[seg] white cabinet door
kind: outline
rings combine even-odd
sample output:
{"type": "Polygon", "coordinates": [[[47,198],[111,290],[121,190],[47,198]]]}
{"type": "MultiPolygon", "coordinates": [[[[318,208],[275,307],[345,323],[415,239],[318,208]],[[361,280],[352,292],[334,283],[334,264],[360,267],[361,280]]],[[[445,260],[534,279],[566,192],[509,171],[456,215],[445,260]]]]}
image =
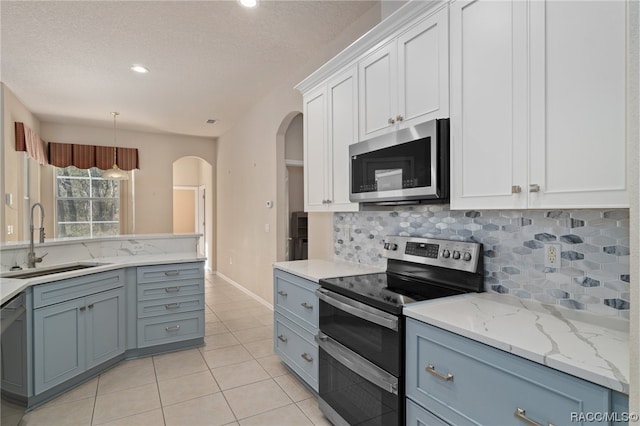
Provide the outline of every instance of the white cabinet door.
{"type": "Polygon", "coordinates": [[[304,97],[303,116],[304,128],[303,132],[304,162],[304,183],[305,187],[304,196],[305,211],[326,211],[326,200],[327,184],[326,180],[327,160],[326,155],[327,133],[327,125],[326,88],[322,88],[308,94],[304,97]]]}
{"type": "Polygon", "coordinates": [[[359,97],[360,101],[359,110],[359,139],[364,140],[385,133],[394,126],[397,109],[397,70],[396,47],[395,42],[390,42],[371,54],[359,63],[359,97]]]}
{"type": "Polygon", "coordinates": [[[526,28],[526,4],[520,2],[478,0],[474,1],[456,1],[451,4],[451,167],[451,207],[455,209],[478,208],[526,208],[526,193],[519,193],[511,187],[526,185],[527,174],[526,159],[526,86],[526,39],[517,32],[522,28],[526,28]]]}
{"type": "Polygon", "coordinates": [[[625,119],[626,1],[596,1],[576,2],[554,1],[533,1],[531,5],[531,101],[530,184],[539,185],[540,191],[530,194],[529,207],[538,207],[627,207],[628,203],[626,187],[625,119]]]}
{"type": "Polygon", "coordinates": [[[333,211],[358,211],[359,203],[353,203],[349,202],[350,166],[349,145],[357,142],[358,123],[357,92],[357,70],[355,66],[329,81],[328,86],[328,128],[329,135],[328,140],[329,158],[331,158],[331,167],[327,172],[328,185],[331,190],[329,209],[333,211]]]}
{"type": "Polygon", "coordinates": [[[418,24],[399,37],[397,42],[398,60],[398,109],[394,116],[400,127],[411,126],[427,120],[449,117],[449,44],[448,7],[444,8],[418,24]]]}

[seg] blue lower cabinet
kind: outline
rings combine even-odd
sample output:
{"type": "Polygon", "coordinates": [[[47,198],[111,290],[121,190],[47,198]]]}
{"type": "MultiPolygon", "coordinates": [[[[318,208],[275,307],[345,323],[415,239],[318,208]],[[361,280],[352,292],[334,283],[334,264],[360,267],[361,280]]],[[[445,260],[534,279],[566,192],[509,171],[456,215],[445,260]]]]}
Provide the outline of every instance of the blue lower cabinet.
{"type": "Polygon", "coordinates": [[[34,390],[37,395],[76,376],[93,367],[124,353],[125,347],[124,300],[124,287],[61,303],[54,304],[34,310],[33,316],[34,320],[34,390]]]}
{"type": "Polygon", "coordinates": [[[204,337],[204,310],[191,312],[138,319],[138,347],[141,348],[192,339],[204,337]]]}
{"type": "Polygon", "coordinates": [[[580,413],[611,413],[611,391],[606,388],[430,325],[408,318],[406,324],[406,394],[411,402],[439,421],[433,424],[509,425],[546,424],[561,425],[608,425],[611,421],[605,417],[581,420],[580,413]]]}
{"type": "Polygon", "coordinates": [[[293,323],[280,314],[275,312],[274,339],[275,351],[288,366],[314,390],[318,391],[318,347],[310,333],[293,323]]]}
{"type": "Polygon", "coordinates": [[[452,426],[420,406],[409,399],[406,399],[406,426],[452,426]]]}

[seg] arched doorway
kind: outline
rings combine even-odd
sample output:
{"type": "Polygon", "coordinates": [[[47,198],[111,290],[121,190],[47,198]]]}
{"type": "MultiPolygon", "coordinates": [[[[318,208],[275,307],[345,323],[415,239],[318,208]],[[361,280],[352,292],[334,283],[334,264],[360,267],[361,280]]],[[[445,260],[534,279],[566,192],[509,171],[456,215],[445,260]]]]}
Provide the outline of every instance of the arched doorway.
{"type": "Polygon", "coordinates": [[[213,181],[213,168],[211,164],[199,157],[183,157],[173,162],[173,232],[177,234],[182,233],[197,233],[202,235],[199,241],[198,250],[199,254],[207,258],[205,267],[213,270],[215,228],[214,211],[215,195],[213,181]]]}
{"type": "Polygon", "coordinates": [[[292,260],[298,260],[306,257],[307,236],[306,231],[306,213],[304,213],[303,158],[303,126],[302,113],[296,111],[289,113],[283,120],[277,133],[278,157],[277,161],[278,169],[278,194],[277,213],[279,226],[277,240],[277,261],[292,260]]]}

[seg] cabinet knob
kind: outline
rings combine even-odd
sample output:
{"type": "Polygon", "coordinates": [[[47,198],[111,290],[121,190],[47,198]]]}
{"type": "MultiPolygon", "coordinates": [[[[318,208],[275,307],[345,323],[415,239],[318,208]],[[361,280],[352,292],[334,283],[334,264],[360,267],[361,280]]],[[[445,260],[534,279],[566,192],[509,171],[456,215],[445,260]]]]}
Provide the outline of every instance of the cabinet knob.
{"type": "Polygon", "coordinates": [[[512,189],[512,194],[516,194],[521,193],[522,189],[521,186],[517,185],[513,185],[511,191],[512,189]]]}
{"type": "Polygon", "coordinates": [[[82,313],[83,312],[86,310],[86,307],[82,306],[84,307],[80,307],[79,309],[82,313]]]}
{"type": "Polygon", "coordinates": [[[530,187],[529,192],[533,193],[541,191],[540,190],[540,186],[537,184],[530,184],[530,187]]]}
{"type": "Polygon", "coordinates": [[[393,118],[389,118],[388,120],[388,124],[392,125],[393,123],[394,125],[395,121],[393,118]]]}
{"type": "Polygon", "coordinates": [[[396,121],[399,122],[403,121],[403,119],[404,119],[402,115],[397,115],[396,117],[396,121]]]}
{"type": "Polygon", "coordinates": [[[89,306],[88,304],[88,309],[93,309],[94,308],[94,304],[90,304],[89,306]]]}

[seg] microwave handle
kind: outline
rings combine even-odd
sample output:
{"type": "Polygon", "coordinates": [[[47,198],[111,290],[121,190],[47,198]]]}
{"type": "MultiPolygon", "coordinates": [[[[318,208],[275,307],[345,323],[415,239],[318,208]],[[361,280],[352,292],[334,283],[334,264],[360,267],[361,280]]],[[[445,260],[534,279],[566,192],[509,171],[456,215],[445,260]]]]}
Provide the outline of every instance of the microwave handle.
{"type": "Polygon", "coordinates": [[[392,330],[397,331],[398,329],[398,319],[390,314],[388,318],[384,316],[384,312],[376,313],[377,309],[372,308],[358,302],[321,288],[321,289],[316,290],[316,296],[321,300],[343,311],[360,318],[392,330]]]}

